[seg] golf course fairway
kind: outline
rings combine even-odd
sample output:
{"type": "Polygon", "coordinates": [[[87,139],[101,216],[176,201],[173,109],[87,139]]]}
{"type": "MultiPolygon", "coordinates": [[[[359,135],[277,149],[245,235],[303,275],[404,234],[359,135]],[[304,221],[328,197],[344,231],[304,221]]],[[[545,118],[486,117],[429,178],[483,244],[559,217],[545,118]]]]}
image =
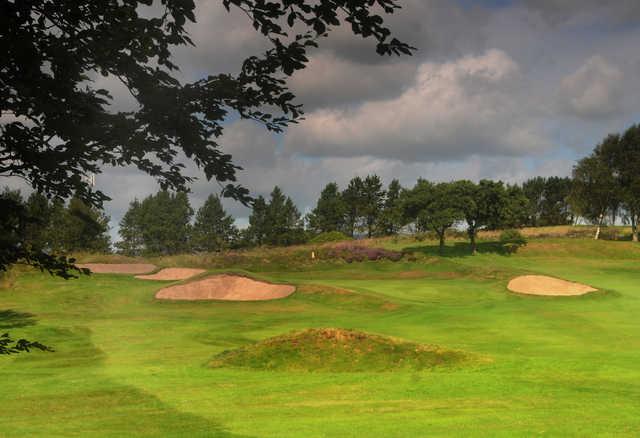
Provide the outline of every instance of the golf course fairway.
{"type": "MultiPolygon", "coordinates": [[[[264,280],[296,285],[296,292],[280,300],[247,302],[155,300],[155,292],[171,283],[136,279],[133,275],[97,274],[67,281],[34,271],[15,271],[8,285],[0,290],[0,333],[41,342],[56,350],[0,356],[2,436],[152,436],[291,437],[352,436],[387,437],[450,436],[640,436],[640,247],[630,242],[564,238],[534,239],[516,254],[505,255],[480,246],[480,254],[471,257],[453,241],[442,257],[436,255],[436,242],[388,241],[389,249],[408,249],[417,256],[399,261],[327,262],[306,265],[258,263],[237,268],[264,280]],[[269,339],[314,328],[339,328],[371,334],[385,346],[390,338],[460,353],[473,359],[417,368],[411,366],[334,369],[327,365],[319,370],[210,366],[213,357],[269,339]],[[533,296],[511,293],[506,286],[511,278],[526,274],[545,275],[590,285],[598,291],[578,296],[533,296]]],[[[162,268],[164,260],[151,260],[162,268]]],[[[367,357],[376,360],[374,349],[367,357]]]]}

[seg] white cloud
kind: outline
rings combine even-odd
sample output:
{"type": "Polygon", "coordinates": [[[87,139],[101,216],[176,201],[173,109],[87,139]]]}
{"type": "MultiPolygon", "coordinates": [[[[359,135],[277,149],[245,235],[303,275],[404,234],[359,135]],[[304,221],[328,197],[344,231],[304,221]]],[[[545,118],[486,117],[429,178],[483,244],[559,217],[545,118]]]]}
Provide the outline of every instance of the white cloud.
{"type": "Polygon", "coordinates": [[[623,81],[624,77],[622,71],[599,55],[595,55],[589,59],[573,73],[562,78],[560,96],[562,100],[562,104],[570,113],[583,118],[598,118],[609,117],[622,111],[623,107],[624,89],[623,81]]]}

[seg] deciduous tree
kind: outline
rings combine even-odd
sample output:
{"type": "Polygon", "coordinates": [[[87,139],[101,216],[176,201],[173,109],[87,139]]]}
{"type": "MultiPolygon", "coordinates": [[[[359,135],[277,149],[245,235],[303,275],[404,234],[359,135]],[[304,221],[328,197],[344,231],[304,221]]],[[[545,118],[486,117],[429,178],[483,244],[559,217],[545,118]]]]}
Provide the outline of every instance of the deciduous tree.
{"type": "Polygon", "coordinates": [[[480,229],[490,226],[494,228],[499,227],[504,216],[504,211],[506,204],[506,193],[502,182],[496,182],[488,180],[482,180],[477,184],[467,180],[455,182],[453,190],[458,201],[464,218],[467,224],[467,231],[470,241],[472,254],[476,254],[477,250],[477,234],[480,229]]]}
{"type": "MultiPolygon", "coordinates": [[[[616,182],[611,169],[597,147],[595,152],[588,156],[578,161],[573,170],[572,175],[573,179],[570,200],[573,210],[580,216],[597,225],[594,239],[598,240],[601,227],[605,220],[607,214],[617,202],[619,194],[616,190],[616,182]]],[[[617,143],[618,136],[609,136],[603,143],[617,143]]]]}
{"type": "Polygon", "coordinates": [[[418,204],[410,207],[412,210],[417,211],[417,221],[420,225],[420,229],[433,231],[438,236],[439,242],[439,253],[443,254],[445,245],[446,233],[456,222],[463,219],[463,214],[455,188],[454,183],[440,183],[430,186],[428,190],[421,189],[413,199],[418,204]]]}
{"type": "Polygon", "coordinates": [[[595,154],[600,156],[602,161],[606,163],[610,170],[615,184],[614,190],[624,211],[624,215],[632,227],[632,241],[638,241],[638,223],[640,219],[640,125],[633,125],[620,136],[616,135],[610,136],[596,148],[595,154]]]}
{"type": "MultiPolygon", "coordinates": [[[[222,0],[221,7],[241,9],[272,46],[266,53],[246,59],[237,74],[211,74],[191,83],[181,83],[176,73],[178,66],[171,60],[174,47],[192,44],[185,23],[197,21],[194,0],[59,1],[49,0],[17,1],[1,0],[0,8],[0,112],[10,120],[0,126],[0,175],[24,178],[38,192],[64,200],[74,196],[89,205],[98,206],[109,197],[91,186],[84,177],[102,170],[103,165],[125,166],[132,165],[157,178],[163,188],[182,191],[193,181],[177,158],[180,151],[203,171],[207,179],[215,179],[225,184],[222,194],[249,203],[248,191],[235,184],[236,164],[220,148],[217,140],[223,133],[225,120],[232,114],[257,121],[276,132],[299,119],[304,112],[286,85],[286,77],[308,65],[307,51],[336,26],[346,23],[354,34],[375,39],[379,54],[410,54],[412,48],[392,37],[378,13],[389,14],[399,8],[397,0],[278,0],[222,0]],[[111,111],[112,96],[109,91],[96,86],[92,80],[100,75],[121,81],[139,105],[130,112],[111,111]]],[[[47,257],[20,244],[0,248],[0,270],[20,259],[47,268],[47,257]]],[[[27,213],[22,208],[6,199],[2,215],[27,213]]],[[[7,218],[6,222],[25,223],[26,217],[7,218]]],[[[50,266],[55,270],[62,266],[57,258],[50,266]]]]}

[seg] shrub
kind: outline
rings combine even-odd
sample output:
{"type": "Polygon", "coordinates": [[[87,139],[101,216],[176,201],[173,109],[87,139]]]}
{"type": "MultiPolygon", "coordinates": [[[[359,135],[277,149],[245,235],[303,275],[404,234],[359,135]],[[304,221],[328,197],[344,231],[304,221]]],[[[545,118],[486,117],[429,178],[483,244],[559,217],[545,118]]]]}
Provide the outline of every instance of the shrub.
{"type": "Polygon", "coordinates": [[[341,244],[330,249],[327,254],[329,258],[340,258],[348,263],[357,262],[361,262],[367,260],[371,261],[384,260],[398,261],[402,259],[404,253],[395,251],[382,248],[370,247],[352,244],[341,244]]]}
{"type": "Polygon", "coordinates": [[[332,231],[330,232],[324,232],[319,234],[311,239],[309,243],[314,243],[318,244],[332,242],[340,241],[351,240],[351,238],[344,234],[338,231],[332,231]]]}
{"type": "Polygon", "coordinates": [[[520,231],[513,229],[508,229],[503,231],[500,235],[500,243],[505,252],[509,254],[517,252],[517,250],[522,246],[524,246],[528,243],[525,237],[520,231]]]}

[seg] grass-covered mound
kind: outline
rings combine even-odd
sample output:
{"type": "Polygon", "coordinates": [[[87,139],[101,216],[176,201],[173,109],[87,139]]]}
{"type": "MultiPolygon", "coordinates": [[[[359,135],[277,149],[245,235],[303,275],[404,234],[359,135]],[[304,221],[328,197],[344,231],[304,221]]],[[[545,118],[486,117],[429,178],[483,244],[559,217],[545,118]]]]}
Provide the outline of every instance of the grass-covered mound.
{"type": "Polygon", "coordinates": [[[378,372],[399,369],[423,369],[437,366],[456,365],[468,359],[467,355],[463,352],[445,349],[435,346],[419,344],[392,338],[351,330],[331,328],[321,328],[295,332],[271,338],[237,349],[223,352],[214,357],[210,363],[210,367],[236,367],[280,371],[366,372],[378,372]]]}
{"type": "Polygon", "coordinates": [[[308,243],[316,244],[334,242],[341,241],[352,240],[352,238],[339,231],[332,231],[330,232],[324,232],[317,235],[310,239],[308,243]]]}

